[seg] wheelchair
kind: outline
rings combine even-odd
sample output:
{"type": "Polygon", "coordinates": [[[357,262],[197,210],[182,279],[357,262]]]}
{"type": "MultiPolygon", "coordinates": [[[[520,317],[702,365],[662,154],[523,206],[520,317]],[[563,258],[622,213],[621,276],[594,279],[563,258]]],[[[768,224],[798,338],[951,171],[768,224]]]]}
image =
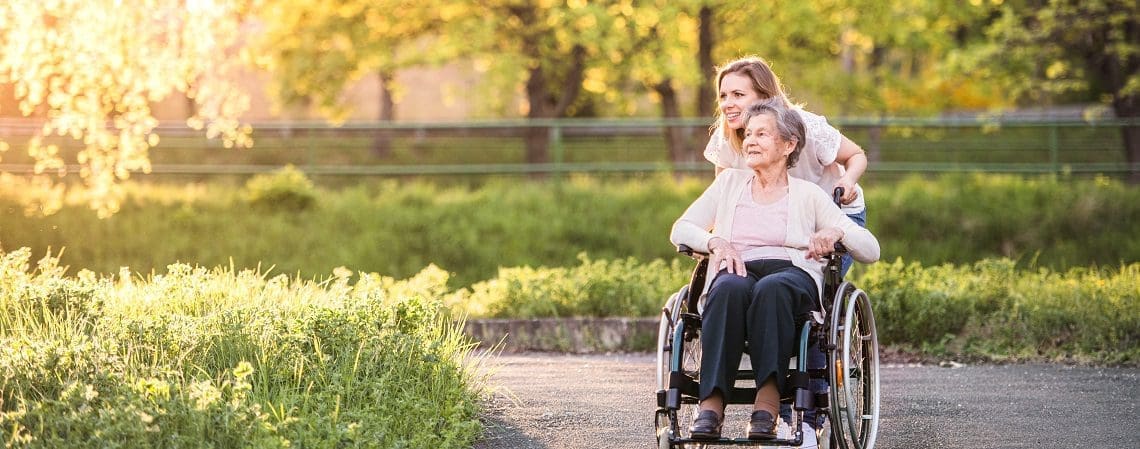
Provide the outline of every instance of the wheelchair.
{"type": "MultiPolygon", "coordinates": [[[[792,405],[791,436],[768,440],[753,440],[723,436],[717,440],[693,439],[689,433],[689,427],[698,411],[698,403],[701,356],[700,334],[704,295],[708,257],[682,245],[677,250],[697,260],[690,283],[671,296],[662,309],[657,346],[657,407],[654,418],[658,448],[663,449],[680,448],[693,449],[719,445],[800,446],[804,441],[802,432],[803,412],[814,407],[828,420],[819,439],[820,447],[851,449],[874,449],[879,419],[879,348],[874,317],[867,294],[842,278],[840,269],[844,248],[837,243],[837,251],[829,256],[824,272],[822,310],[802,325],[797,358],[793,358],[788,371],[787,391],[781,392],[781,402],[792,405]],[[806,361],[809,345],[818,345],[826,357],[826,369],[808,370],[806,361]],[[827,394],[814,394],[808,389],[811,378],[823,379],[830,385],[827,394]]],[[[725,393],[725,404],[752,404],[756,393],[752,369],[739,370],[733,391],[725,393]]]]}

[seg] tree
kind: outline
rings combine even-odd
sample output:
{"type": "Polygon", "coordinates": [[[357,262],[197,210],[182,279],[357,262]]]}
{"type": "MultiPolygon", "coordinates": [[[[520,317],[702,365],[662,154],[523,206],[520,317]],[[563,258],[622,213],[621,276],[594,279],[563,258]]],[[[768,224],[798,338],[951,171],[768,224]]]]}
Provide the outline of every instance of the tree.
{"type": "MultiPolygon", "coordinates": [[[[283,105],[316,104],[320,113],[334,122],[342,122],[351,111],[342,95],[348,86],[368,76],[375,76],[379,82],[380,92],[377,99],[380,121],[393,121],[395,117],[395,77],[398,70],[425,64],[441,62],[455,55],[433,47],[432,51],[421,51],[421,47],[430,43],[430,34],[440,27],[447,2],[416,0],[266,0],[268,5],[260,12],[265,28],[257,44],[258,54],[266,55],[266,67],[272,75],[273,83],[270,90],[275,98],[283,105]]],[[[374,151],[381,158],[389,153],[389,137],[381,130],[374,139],[374,151]]]]}
{"type": "Polygon", "coordinates": [[[768,60],[786,85],[793,100],[805,102],[810,109],[828,113],[893,115],[937,112],[952,107],[975,107],[992,104],[987,94],[989,88],[963,74],[946,71],[946,58],[961,46],[962,30],[981,20],[984,14],[955,5],[959,2],[948,0],[813,0],[772,2],[714,2],[714,22],[718,30],[714,52],[718,62],[754,53],[768,60]]]}
{"type": "MultiPolygon", "coordinates": [[[[530,120],[534,121],[571,116],[586,106],[591,94],[609,91],[605,81],[621,78],[608,75],[608,69],[629,52],[629,44],[624,40],[626,15],[633,7],[632,1],[618,2],[588,2],[584,0],[522,2],[515,0],[453,2],[451,6],[460,11],[446,25],[441,45],[452,48],[463,47],[463,55],[473,59],[476,69],[487,75],[484,79],[496,92],[485,100],[509,106],[518,92],[526,101],[518,108],[530,120]]],[[[526,132],[526,161],[533,163],[550,162],[547,130],[541,127],[529,127],[526,132]]]]}
{"type": "MultiPolygon", "coordinates": [[[[634,82],[639,89],[650,93],[653,100],[659,104],[662,118],[670,122],[685,116],[681,106],[681,92],[687,90],[705,91],[696,58],[700,25],[699,13],[701,6],[700,1],[654,0],[614,4],[609,9],[625,34],[610,51],[610,64],[604,69],[593,69],[586,89],[615,96],[621,94],[628,99],[631,93],[623,91],[627,80],[634,82]],[[602,75],[612,79],[601,80],[602,75]]],[[[663,129],[666,148],[671,160],[675,162],[692,161],[696,147],[691,131],[678,126],[666,125],[663,129]]]]}
{"type": "Polygon", "coordinates": [[[231,74],[240,66],[237,43],[242,22],[254,0],[152,0],[143,5],[125,7],[115,0],[9,0],[0,5],[0,83],[12,83],[23,116],[38,115],[44,118],[43,130],[28,141],[28,151],[36,158],[35,171],[40,177],[49,173],[66,174],[66,166],[57,146],[46,141],[51,135],[69,136],[85,145],[76,156],[91,207],[104,217],[118,210],[122,195],[120,183],[136,171],[149,172],[148,150],[160,142],[150,104],[178,93],[194,100],[195,112],[187,123],[212,138],[221,137],[226,147],[251,145],[249,126],[239,124],[237,117],[248,108],[248,98],[231,84],[231,74]]]}
{"type": "MultiPolygon", "coordinates": [[[[1140,3],[1128,0],[1027,0],[978,6],[994,13],[995,19],[986,30],[988,41],[968,49],[962,68],[998,85],[1013,101],[1040,103],[1054,101],[1065,95],[1078,95],[1108,104],[1119,118],[1136,120],[1140,115],[1140,3]]],[[[1122,137],[1131,182],[1140,184],[1140,126],[1123,126],[1122,137]]]]}

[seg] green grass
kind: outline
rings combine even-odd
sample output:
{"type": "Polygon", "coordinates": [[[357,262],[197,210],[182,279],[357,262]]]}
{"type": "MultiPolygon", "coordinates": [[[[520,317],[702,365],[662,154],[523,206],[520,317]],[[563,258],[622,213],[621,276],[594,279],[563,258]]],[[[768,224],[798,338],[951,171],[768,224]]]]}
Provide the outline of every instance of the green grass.
{"type": "Polygon", "coordinates": [[[429,267],[417,276],[403,281],[341,269],[319,282],[221,267],[210,270],[181,264],[145,277],[124,273],[106,278],[85,270],[70,278],[53,257],[46,257],[30,268],[30,250],[0,253],[0,438],[8,448],[100,447],[273,448],[288,447],[467,448],[480,433],[479,414],[482,379],[459,324],[442,314],[439,305],[447,274],[429,267]]]}

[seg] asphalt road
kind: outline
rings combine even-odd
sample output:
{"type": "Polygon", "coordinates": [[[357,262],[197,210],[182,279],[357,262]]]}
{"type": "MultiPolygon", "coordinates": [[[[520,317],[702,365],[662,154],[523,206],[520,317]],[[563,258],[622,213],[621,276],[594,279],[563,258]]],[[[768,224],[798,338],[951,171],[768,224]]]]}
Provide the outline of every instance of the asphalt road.
{"type": "MultiPolygon", "coordinates": [[[[1140,448],[1140,369],[1081,367],[1048,364],[963,366],[951,368],[926,365],[887,365],[882,366],[882,401],[877,449],[930,448],[1140,448]]],[[[475,449],[602,448],[654,448],[653,410],[655,406],[653,354],[603,355],[510,354],[497,356],[491,363],[495,371],[488,380],[494,396],[489,406],[485,437],[476,444],[475,449]]],[[[744,420],[733,421],[732,409],[725,429],[745,426],[744,420]]]]}

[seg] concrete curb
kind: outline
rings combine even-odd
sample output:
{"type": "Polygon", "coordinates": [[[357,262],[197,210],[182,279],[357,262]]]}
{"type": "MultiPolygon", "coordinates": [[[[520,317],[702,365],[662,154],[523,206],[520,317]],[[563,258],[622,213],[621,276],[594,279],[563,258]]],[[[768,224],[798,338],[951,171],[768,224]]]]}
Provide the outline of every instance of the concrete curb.
{"type": "Polygon", "coordinates": [[[525,319],[482,319],[468,320],[465,324],[465,333],[485,347],[501,343],[501,349],[508,352],[537,351],[549,351],[579,353],[648,351],[655,349],[659,323],[657,318],[614,318],[547,318],[525,319]]]}

